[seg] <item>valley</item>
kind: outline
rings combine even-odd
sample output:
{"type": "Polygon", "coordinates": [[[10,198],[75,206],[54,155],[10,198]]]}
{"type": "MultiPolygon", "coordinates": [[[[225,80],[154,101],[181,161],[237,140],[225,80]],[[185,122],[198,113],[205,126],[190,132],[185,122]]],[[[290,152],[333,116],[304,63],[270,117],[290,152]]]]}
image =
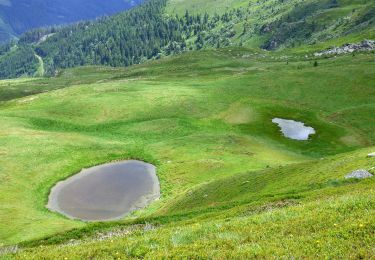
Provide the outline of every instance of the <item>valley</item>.
{"type": "MultiPolygon", "coordinates": [[[[374,3],[366,0],[269,0],[207,0],[150,0],[130,10],[109,17],[53,28],[38,28],[20,35],[18,41],[0,46],[0,197],[0,259],[155,259],[164,258],[217,259],[321,258],[372,259],[374,255],[375,214],[375,102],[374,3]]],[[[9,1],[0,1],[0,6],[9,6],[9,1]]]]}
{"type": "Polygon", "coordinates": [[[111,15],[131,8],[141,3],[141,0],[135,0],[133,1],[123,0],[92,1],[82,0],[78,1],[68,0],[51,0],[47,1],[31,0],[0,0],[0,43],[5,43],[18,37],[25,32],[36,28],[63,25],[84,20],[93,19],[107,15],[111,15]]]}
{"type": "MultiPolygon", "coordinates": [[[[1,168],[3,182],[0,186],[2,222],[0,226],[1,241],[6,244],[21,243],[32,247],[19,254],[38,254],[54,258],[64,254],[71,254],[78,258],[99,254],[103,257],[116,256],[116,248],[129,239],[135,239],[122,254],[135,257],[166,253],[142,243],[146,251],[137,256],[138,244],[146,237],[159,245],[170,239],[170,254],[176,253],[192,257],[192,252],[205,253],[195,248],[195,236],[222,227],[223,237],[207,238],[203,244],[210,247],[234,237],[231,243],[245,238],[240,222],[263,223],[256,232],[273,232],[274,219],[282,216],[283,228],[304,219],[292,233],[281,240],[300,254],[318,252],[326,256],[339,252],[317,247],[315,240],[338,241],[328,232],[336,232],[333,223],[316,226],[315,235],[310,238],[307,233],[300,233],[299,225],[312,225],[327,214],[344,228],[337,231],[345,237],[348,231],[343,223],[355,217],[355,223],[363,223],[367,227],[361,231],[371,237],[373,224],[373,179],[358,181],[344,180],[345,175],[359,168],[371,169],[375,161],[365,156],[374,150],[374,73],[373,54],[346,55],[319,60],[316,68],[310,60],[281,61],[272,53],[262,53],[241,47],[213,51],[199,51],[128,68],[85,67],[67,70],[56,78],[3,81],[1,88],[2,92],[13,90],[26,83],[40,84],[49,92],[17,98],[3,102],[0,111],[1,123],[1,168]],[[49,191],[55,183],[84,168],[111,161],[136,158],[156,165],[160,180],[162,197],[148,208],[118,222],[104,224],[88,224],[67,219],[45,208],[49,191]],[[273,117],[290,118],[303,121],[317,130],[308,142],[286,139],[272,121],[273,117]],[[94,238],[99,230],[132,229],[136,228],[127,235],[97,242],[94,238]],[[88,240],[84,251],[81,244],[61,247],[53,244],[67,243],[71,238],[88,240]],[[330,207],[332,203],[338,207],[360,203],[351,211],[336,211],[330,207]],[[172,231],[180,225],[182,229],[177,245],[172,231]],[[317,208],[313,218],[303,217],[311,207],[317,208]],[[150,231],[142,231],[142,222],[154,226],[150,231]],[[60,82],[70,82],[57,90],[49,90],[60,82]],[[45,250],[36,249],[35,245],[47,245],[45,250]],[[276,208],[269,213],[267,207],[276,208]],[[256,210],[247,216],[248,210],[256,210]],[[302,248],[298,240],[304,240],[302,248]]],[[[371,240],[364,241],[358,237],[358,247],[364,243],[363,254],[370,254],[371,240]]],[[[271,252],[259,249],[259,254],[265,256],[274,252],[285,255],[280,247],[274,244],[271,252]]],[[[228,257],[242,255],[241,251],[231,251],[231,244],[226,244],[228,257]]],[[[337,250],[349,257],[352,253],[343,243],[337,250]]]]}

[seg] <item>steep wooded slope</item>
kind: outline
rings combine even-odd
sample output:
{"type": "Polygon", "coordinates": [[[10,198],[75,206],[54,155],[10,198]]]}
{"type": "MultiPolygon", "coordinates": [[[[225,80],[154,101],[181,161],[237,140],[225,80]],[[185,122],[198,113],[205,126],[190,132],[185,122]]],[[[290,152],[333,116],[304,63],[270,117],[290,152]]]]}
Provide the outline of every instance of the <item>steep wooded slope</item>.
{"type": "MultiPolygon", "coordinates": [[[[361,41],[366,38],[374,39],[374,3],[363,0],[342,1],[332,0],[282,0],[261,1],[235,0],[231,8],[224,7],[220,8],[222,1],[216,1],[218,14],[213,14],[206,2],[150,0],[144,4],[130,11],[108,18],[93,22],[84,22],[63,28],[41,29],[26,33],[20,39],[18,46],[29,46],[44,60],[47,74],[54,75],[59,69],[84,65],[97,65],[126,66],[169,55],[177,54],[185,51],[232,46],[244,46],[272,50],[288,48],[299,48],[303,50],[326,47],[330,45],[361,41]],[[180,8],[187,9],[183,13],[180,8]]],[[[4,51],[0,51],[0,65],[3,69],[0,74],[1,78],[21,76],[21,72],[34,76],[39,60],[18,61],[22,55],[9,54],[12,45],[2,47],[4,51]],[[27,68],[18,68],[19,64],[26,64],[27,68]]]]}

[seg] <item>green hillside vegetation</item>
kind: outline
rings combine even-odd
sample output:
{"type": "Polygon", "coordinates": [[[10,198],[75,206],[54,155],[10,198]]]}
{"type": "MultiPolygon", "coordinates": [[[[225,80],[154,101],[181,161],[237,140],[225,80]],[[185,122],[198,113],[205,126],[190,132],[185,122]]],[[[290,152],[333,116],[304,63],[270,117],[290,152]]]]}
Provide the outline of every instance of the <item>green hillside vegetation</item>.
{"type": "Polygon", "coordinates": [[[25,46],[16,46],[10,47],[8,52],[5,52],[0,58],[0,67],[2,68],[0,71],[0,78],[5,78],[9,77],[12,78],[31,75],[29,73],[36,71],[38,67],[38,60],[35,56],[34,51],[32,47],[27,45],[25,46]]]}
{"type": "Polygon", "coordinates": [[[229,0],[225,1],[209,0],[205,1],[193,0],[189,1],[181,0],[168,0],[167,5],[166,12],[172,15],[177,14],[181,16],[185,14],[186,10],[187,10],[193,14],[203,14],[207,12],[212,15],[225,13],[227,11],[235,9],[241,7],[245,6],[251,1],[237,0],[229,0]]]}
{"type": "MultiPolygon", "coordinates": [[[[194,50],[218,48],[233,46],[243,46],[271,50],[289,48],[305,48],[307,44],[319,49],[321,42],[330,42],[324,47],[375,38],[374,21],[375,4],[371,1],[311,0],[307,1],[295,0],[250,1],[246,0],[220,1],[183,1],[149,0],[140,6],[122,14],[92,22],[84,22],[61,28],[47,28],[34,30],[21,36],[18,45],[31,49],[44,60],[46,75],[55,75],[60,69],[86,65],[108,65],[116,67],[137,64],[150,60],[194,50]],[[218,10],[218,14],[209,12],[209,10],[218,10]],[[218,6],[218,8],[208,8],[212,5],[218,6]]],[[[24,74],[35,75],[37,68],[34,61],[23,59],[23,55],[14,56],[2,55],[0,59],[4,69],[1,78],[17,77],[24,74]]]]}
{"type": "MultiPolygon", "coordinates": [[[[314,191],[312,183],[308,189],[313,191],[297,193],[298,188],[268,199],[269,202],[246,204],[239,203],[230,209],[221,208],[219,212],[210,212],[200,217],[195,217],[183,220],[153,225],[149,223],[143,224],[108,227],[93,235],[84,234],[82,240],[77,240],[77,233],[70,233],[59,238],[63,241],[61,245],[57,244],[55,239],[43,241],[36,247],[28,249],[16,255],[17,258],[59,258],[66,257],[70,259],[91,258],[145,258],[149,259],[170,257],[195,258],[269,258],[277,257],[296,258],[335,258],[339,256],[347,258],[371,258],[375,225],[373,218],[375,196],[373,188],[374,182],[370,180],[359,183],[334,180],[335,173],[321,178],[314,191]]],[[[204,200],[210,198],[206,206],[217,198],[219,190],[210,190],[209,188],[218,188],[223,192],[236,193],[242,200],[246,195],[253,199],[252,192],[263,192],[263,186],[271,185],[274,190],[274,179],[260,178],[254,180],[252,173],[224,180],[209,186],[201,189],[209,189],[196,195],[194,199],[204,200]],[[253,181],[259,181],[255,189],[250,183],[253,181]]],[[[335,164],[318,163],[321,167],[316,168],[312,182],[314,182],[317,172],[326,170],[339,164],[344,164],[348,170],[358,163],[369,150],[362,150],[361,152],[328,159],[335,164]],[[350,157],[350,163],[344,163],[350,157]]],[[[311,164],[297,169],[303,172],[310,171],[311,164]]],[[[297,170],[295,167],[283,171],[297,170]]],[[[342,178],[340,173],[337,178],[342,178]]],[[[338,172],[343,173],[341,168],[338,172]]]]}
{"type": "Polygon", "coordinates": [[[65,258],[72,259],[134,257],[225,257],[321,257],[368,258],[372,255],[375,224],[374,217],[374,178],[360,181],[345,180],[345,175],[356,169],[374,170],[375,158],[367,158],[367,154],[375,151],[375,98],[373,53],[367,53],[319,59],[316,67],[313,59],[294,57],[292,53],[262,52],[258,50],[232,47],[218,50],[202,50],[126,68],[84,67],[64,70],[55,78],[0,80],[0,121],[0,205],[0,241],[4,246],[18,244],[22,251],[2,256],[12,258],[65,258]],[[49,191],[55,183],[87,167],[110,161],[132,158],[156,164],[161,184],[162,198],[149,207],[117,222],[91,224],[70,220],[45,208],[49,191]],[[302,121],[318,131],[309,141],[301,142],[285,138],[271,121],[273,117],[289,118],[302,121]]]}
{"type": "Polygon", "coordinates": [[[150,0],[130,11],[93,21],[86,21],[67,26],[35,29],[22,35],[19,40],[0,46],[0,78],[15,78],[0,81],[0,259],[44,259],[213,258],[217,259],[272,258],[318,258],[368,259],[373,258],[375,245],[375,177],[362,180],[344,178],[348,174],[361,168],[375,175],[375,157],[366,156],[375,151],[375,74],[374,51],[316,57],[313,53],[334,46],[375,38],[375,3],[364,0],[190,0],[150,0]],[[69,219],[46,208],[50,190],[56,183],[78,173],[81,169],[109,162],[129,159],[141,160],[155,165],[161,187],[161,198],[149,206],[117,221],[90,223],[69,219]],[[297,141],[286,138],[271,120],[276,117],[300,121],[317,130],[307,141],[297,141]]]}

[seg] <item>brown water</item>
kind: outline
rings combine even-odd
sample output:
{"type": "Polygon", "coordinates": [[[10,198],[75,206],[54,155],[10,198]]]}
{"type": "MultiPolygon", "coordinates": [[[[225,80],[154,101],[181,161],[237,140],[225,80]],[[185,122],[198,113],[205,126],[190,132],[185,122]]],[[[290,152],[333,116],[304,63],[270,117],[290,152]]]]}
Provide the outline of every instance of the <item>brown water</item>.
{"type": "Polygon", "coordinates": [[[64,181],[58,183],[51,191],[47,207],[52,210],[60,213],[70,218],[79,219],[87,221],[105,221],[118,219],[137,209],[143,208],[153,201],[159,198],[160,194],[159,182],[156,174],[156,170],[154,166],[144,162],[131,160],[106,164],[82,170],[80,173],[64,181]]]}

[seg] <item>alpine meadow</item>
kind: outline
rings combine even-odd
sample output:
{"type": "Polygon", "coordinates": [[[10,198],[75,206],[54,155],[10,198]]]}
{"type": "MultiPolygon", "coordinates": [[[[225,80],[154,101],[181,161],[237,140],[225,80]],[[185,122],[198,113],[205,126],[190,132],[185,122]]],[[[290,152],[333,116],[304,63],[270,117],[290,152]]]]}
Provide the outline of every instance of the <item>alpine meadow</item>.
{"type": "MultiPolygon", "coordinates": [[[[114,14],[115,6],[91,5],[81,17],[90,18],[89,11],[113,15],[67,24],[42,24],[35,10],[35,24],[46,27],[26,26],[29,30],[0,45],[0,259],[373,259],[375,255],[375,66],[375,2],[370,0],[146,0],[126,3],[133,8],[114,14]]],[[[0,6],[17,5],[16,1],[0,0],[0,6]]],[[[58,3],[68,9],[68,3],[58,3]]],[[[0,39],[2,22],[0,15],[0,39]]]]}

